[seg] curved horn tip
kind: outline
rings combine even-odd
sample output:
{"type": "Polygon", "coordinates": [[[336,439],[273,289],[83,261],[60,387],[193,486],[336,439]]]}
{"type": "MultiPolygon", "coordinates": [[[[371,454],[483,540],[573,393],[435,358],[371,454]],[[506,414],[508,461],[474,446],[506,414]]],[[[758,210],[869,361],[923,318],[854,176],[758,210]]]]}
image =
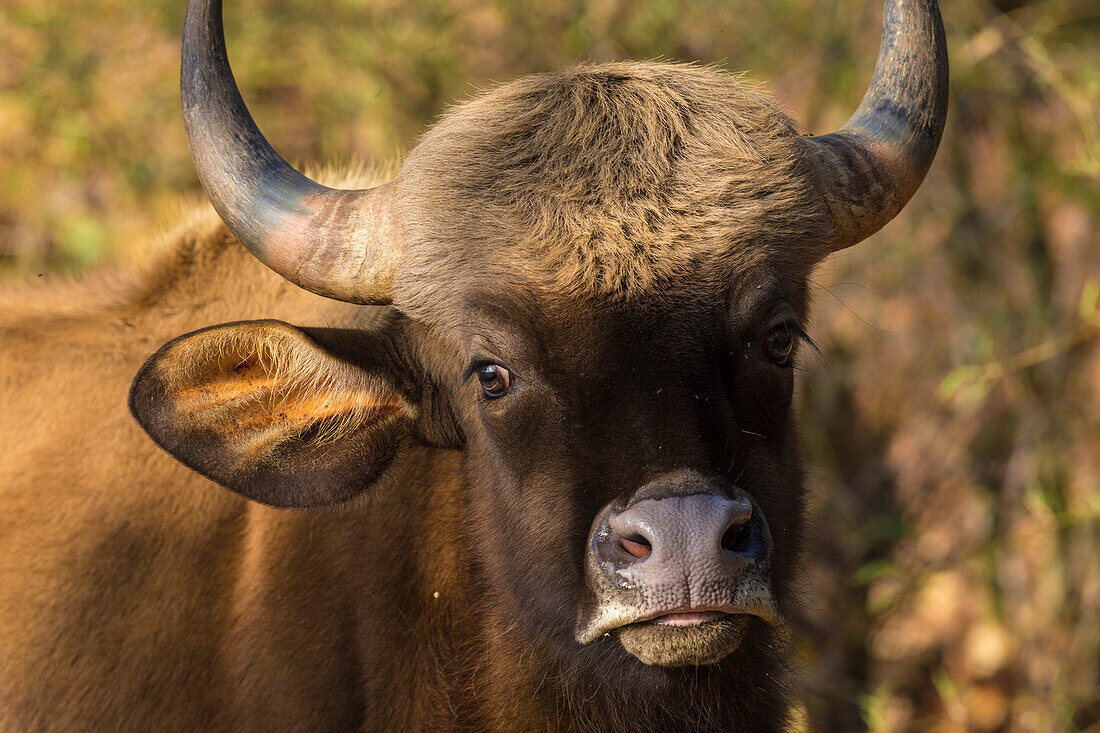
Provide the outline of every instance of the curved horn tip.
{"type": "Polygon", "coordinates": [[[916,191],[932,162],[940,140],[946,118],[948,91],[948,65],[945,34],[936,0],[885,0],[881,43],[872,81],[856,112],[838,132],[807,139],[818,165],[824,194],[836,231],[831,247],[834,251],[851,245],[873,234],[895,216],[916,191]]]}
{"type": "Polygon", "coordinates": [[[241,96],[228,62],[221,14],[222,0],[189,0],[181,51],[181,101],[188,142],[198,175],[216,211],[230,229],[260,261],[295,284],[323,296],[356,303],[388,303],[396,261],[392,222],[381,204],[390,198],[370,191],[346,191],[327,188],[302,175],[277,154],[258,129],[241,96]]]}

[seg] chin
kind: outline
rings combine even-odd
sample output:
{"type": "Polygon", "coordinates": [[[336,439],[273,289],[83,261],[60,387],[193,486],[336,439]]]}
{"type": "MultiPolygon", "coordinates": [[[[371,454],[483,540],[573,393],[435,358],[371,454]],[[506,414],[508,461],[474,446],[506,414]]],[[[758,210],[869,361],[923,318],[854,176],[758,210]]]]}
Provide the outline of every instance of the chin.
{"type": "Polygon", "coordinates": [[[671,619],[666,617],[634,623],[618,628],[613,632],[627,652],[646,665],[665,667],[699,666],[715,664],[738,649],[750,625],[751,617],[743,614],[697,614],[706,617],[696,620],[671,619]]]}

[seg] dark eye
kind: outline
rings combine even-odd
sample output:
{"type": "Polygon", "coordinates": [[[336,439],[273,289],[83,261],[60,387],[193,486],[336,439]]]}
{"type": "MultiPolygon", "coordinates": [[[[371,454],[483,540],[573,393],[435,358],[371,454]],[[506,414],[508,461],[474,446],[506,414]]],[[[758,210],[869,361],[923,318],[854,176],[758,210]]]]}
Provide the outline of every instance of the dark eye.
{"type": "Polygon", "coordinates": [[[764,349],[766,357],[775,364],[782,366],[790,365],[795,343],[794,338],[788,326],[784,325],[772,331],[765,341],[764,349]]]}
{"type": "Polygon", "coordinates": [[[511,373],[505,368],[495,364],[489,364],[478,369],[478,378],[485,394],[491,398],[497,398],[502,396],[507,392],[511,385],[511,373]]]}

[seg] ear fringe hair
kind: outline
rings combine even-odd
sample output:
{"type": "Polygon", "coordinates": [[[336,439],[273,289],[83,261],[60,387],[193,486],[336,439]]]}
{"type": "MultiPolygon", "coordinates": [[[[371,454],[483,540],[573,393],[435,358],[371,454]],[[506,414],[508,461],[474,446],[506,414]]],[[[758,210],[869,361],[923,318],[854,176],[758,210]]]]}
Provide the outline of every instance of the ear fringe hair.
{"type": "MultiPolygon", "coordinates": [[[[224,379],[228,372],[244,367],[261,375],[255,388],[225,402],[220,410],[239,412],[243,400],[255,403],[258,408],[272,415],[291,415],[284,425],[301,424],[300,434],[310,429],[310,442],[317,445],[330,444],[396,410],[410,411],[411,406],[385,381],[356,366],[331,356],[299,332],[281,323],[212,329],[206,338],[188,340],[180,343],[181,350],[162,374],[170,385],[194,384],[207,385],[212,381],[224,379]],[[217,366],[211,374],[211,364],[217,366]]],[[[286,438],[285,430],[272,438],[286,438]]]]}

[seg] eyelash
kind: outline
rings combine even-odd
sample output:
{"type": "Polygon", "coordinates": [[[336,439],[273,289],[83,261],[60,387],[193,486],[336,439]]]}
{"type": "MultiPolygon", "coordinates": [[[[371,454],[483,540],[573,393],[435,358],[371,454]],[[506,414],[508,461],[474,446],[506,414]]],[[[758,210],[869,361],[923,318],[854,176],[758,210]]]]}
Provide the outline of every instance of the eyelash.
{"type": "Polygon", "coordinates": [[[485,358],[478,358],[470,362],[470,363],[463,372],[460,378],[460,382],[465,383],[481,369],[486,366],[497,363],[498,362],[485,358]]]}
{"type": "Polygon", "coordinates": [[[804,345],[815,353],[819,359],[822,358],[822,353],[820,348],[804,329],[797,322],[789,321],[782,324],[778,327],[786,327],[791,334],[797,339],[789,363],[785,366],[797,368],[801,365],[804,357],[804,352],[799,347],[798,342],[801,341],[804,345]]]}
{"type": "Polygon", "coordinates": [[[793,334],[815,351],[819,350],[817,345],[807,333],[801,328],[797,322],[791,321],[782,323],[780,327],[785,327],[793,334]]]}
{"type": "MultiPolygon", "coordinates": [[[[766,345],[769,336],[777,330],[784,328],[795,338],[795,348],[791,351],[797,351],[798,341],[803,342],[812,350],[820,354],[820,350],[817,345],[801,326],[795,321],[792,320],[779,323],[768,329],[760,337],[760,343],[766,345]]],[[[751,350],[752,346],[753,340],[749,340],[744,343],[744,347],[751,350]]]]}

